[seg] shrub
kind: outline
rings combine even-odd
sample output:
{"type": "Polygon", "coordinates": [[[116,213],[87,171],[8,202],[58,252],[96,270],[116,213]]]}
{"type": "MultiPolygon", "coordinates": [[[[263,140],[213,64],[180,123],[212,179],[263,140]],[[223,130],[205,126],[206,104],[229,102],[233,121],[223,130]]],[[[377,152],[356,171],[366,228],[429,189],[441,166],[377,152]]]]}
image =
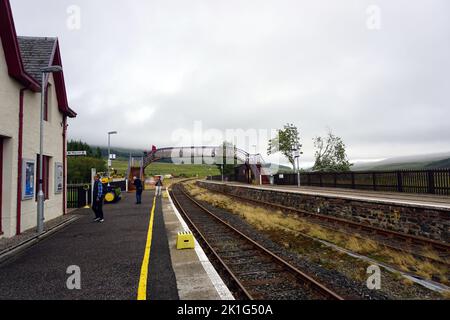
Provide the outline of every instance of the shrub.
{"type": "Polygon", "coordinates": [[[99,172],[106,172],[106,162],[102,159],[87,157],[68,157],[68,183],[86,183],[90,182],[91,178],[91,169],[94,168],[99,172]]]}

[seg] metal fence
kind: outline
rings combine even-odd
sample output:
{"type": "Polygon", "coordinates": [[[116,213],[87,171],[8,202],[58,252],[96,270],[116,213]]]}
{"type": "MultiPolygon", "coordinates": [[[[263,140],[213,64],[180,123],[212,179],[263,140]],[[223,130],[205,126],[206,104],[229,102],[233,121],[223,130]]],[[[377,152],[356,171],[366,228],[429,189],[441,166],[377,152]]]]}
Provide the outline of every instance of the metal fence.
{"type": "MultiPolygon", "coordinates": [[[[67,187],[67,208],[74,209],[81,208],[91,203],[91,199],[92,195],[90,182],[86,184],[69,184],[67,187]]],[[[111,182],[110,185],[116,188],[120,188],[122,191],[126,191],[126,181],[119,181],[111,182]]]]}
{"type": "Polygon", "coordinates": [[[68,185],[67,188],[67,207],[72,209],[81,208],[85,206],[90,203],[91,203],[91,194],[90,187],[86,192],[85,185],[86,187],[89,185],[81,184],[78,184],[74,185],[68,185]]]}
{"type": "MultiPolygon", "coordinates": [[[[358,172],[332,173],[315,172],[311,173],[302,173],[300,179],[303,186],[342,188],[390,192],[398,192],[422,194],[450,195],[450,169],[439,169],[435,170],[418,170],[382,171],[358,172]]],[[[285,174],[283,175],[275,175],[274,182],[277,185],[297,185],[297,174],[285,174]]]]}

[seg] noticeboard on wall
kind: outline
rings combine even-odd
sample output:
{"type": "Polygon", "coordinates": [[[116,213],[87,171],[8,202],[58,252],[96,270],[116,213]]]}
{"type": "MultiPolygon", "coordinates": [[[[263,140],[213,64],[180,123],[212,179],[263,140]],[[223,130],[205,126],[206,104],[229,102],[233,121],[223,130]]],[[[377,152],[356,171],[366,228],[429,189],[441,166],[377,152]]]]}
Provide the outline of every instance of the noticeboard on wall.
{"type": "Polygon", "coordinates": [[[63,185],[64,179],[63,164],[61,163],[55,163],[55,194],[59,194],[63,192],[63,185]]]}
{"type": "Polygon", "coordinates": [[[25,159],[23,160],[22,183],[22,199],[25,200],[33,199],[35,195],[35,169],[36,165],[34,160],[29,160],[25,159]]]}

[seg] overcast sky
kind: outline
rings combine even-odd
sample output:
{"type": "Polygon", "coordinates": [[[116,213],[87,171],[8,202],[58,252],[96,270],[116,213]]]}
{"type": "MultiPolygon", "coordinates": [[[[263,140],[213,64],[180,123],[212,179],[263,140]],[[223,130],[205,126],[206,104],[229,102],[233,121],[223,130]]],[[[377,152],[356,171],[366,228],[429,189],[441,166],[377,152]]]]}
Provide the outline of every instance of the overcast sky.
{"type": "MultiPolygon", "coordinates": [[[[106,145],[108,130],[120,131],[112,140],[116,146],[144,148],[170,146],[179,143],[175,138],[193,131],[196,121],[202,121],[203,130],[249,129],[266,130],[280,128],[287,122],[296,124],[301,130],[306,161],[312,160],[314,152],[312,140],[314,136],[324,135],[329,127],[346,142],[350,159],[374,159],[405,155],[450,151],[449,99],[450,91],[450,2],[446,0],[308,0],[277,1],[250,0],[135,0],[131,1],[81,0],[11,0],[18,34],[34,36],[59,36],[69,101],[80,116],[70,122],[70,137],[84,140],[90,143],[106,145]],[[76,21],[72,5],[80,9],[81,25],[77,28],[76,21]]],[[[258,151],[264,152],[266,142],[261,134],[258,151]]]]}

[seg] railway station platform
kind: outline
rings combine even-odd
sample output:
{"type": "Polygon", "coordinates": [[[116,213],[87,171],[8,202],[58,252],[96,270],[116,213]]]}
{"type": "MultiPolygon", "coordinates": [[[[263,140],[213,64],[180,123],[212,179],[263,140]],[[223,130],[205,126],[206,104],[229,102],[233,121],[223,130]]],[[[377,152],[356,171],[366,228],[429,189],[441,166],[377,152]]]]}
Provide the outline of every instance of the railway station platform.
{"type": "Polygon", "coordinates": [[[5,260],[0,259],[0,300],[171,300],[231,300],[233,297],[215,271],[198,244],[195,250],[176,251],[176,234],[188,228],[176,210],[166,192],[164,197],[155,198],[153,191],[148,191],[143,194],[143,205],[136,205],[134,193],[125,194],[118,204],[104,205],[105,223],[94,223],[91,209],[84,209],[74,212],[78,219],[26,249],[17,248],[17,253],[5,260]],[[81,288],[69,289],[67,285],[73,278],[74,267],[78,269],[81,288]]]}
{"type": "Polygon", "coordinates": [[[353,200],[358,200],[376,202],[388,204],[403,205],[435,209],[445,209],[450,210],[450,197],[444,196],[421,194],[395,193],[391,192],[371,191],[337,188],[331,188],[309,187],[303,186],[299,188],[295,186],[269,185],[252,185],[236,182],[217,182],[207,181],[210,182],[220,184],[225,184],[231,186],[245,187],[258,189],[280,191],[284,191],[292,193],[339,198],[353,200]]]}

